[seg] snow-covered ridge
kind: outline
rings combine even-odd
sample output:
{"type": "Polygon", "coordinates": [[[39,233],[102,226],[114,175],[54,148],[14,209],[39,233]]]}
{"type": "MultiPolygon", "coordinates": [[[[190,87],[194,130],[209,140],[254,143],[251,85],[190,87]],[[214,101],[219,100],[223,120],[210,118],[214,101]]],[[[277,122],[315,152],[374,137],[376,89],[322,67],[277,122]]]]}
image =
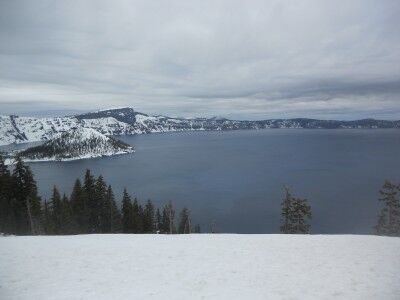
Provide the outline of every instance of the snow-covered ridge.
{"type": "Polygon", "coordinates": [[[226,130],[249,129],[284,128],[323,128],[327,129],[336,128],[400,128],[400,121],[391,121],[368,119],[352,121],[321,120],[309,119],[277,119],[257,121],[247,121],[231,120],[223,118],[195,118],[191,119],[179,118],[174,118],[163,116],[152,116],[134,111],[132,108],[119,108],[88,113],[74,116],[51,118],[41,118],[10,116],[0,116],[0,145],[5,145],[15,143],[35,142],[48,140],[58,133],[68,131],[72,128],[76,128],[81,127],[94,129],[99,132],[106,135],[126,135],[159,132],[206,130],[226,130]]]}
{"type": "Polygon", "coordinates": [[[51,138],[58,133],[67,131],[73,128],[82,126],[76,118],[65,117],[49,118],[17,117],[19,116],[0,116],[0,145],[5,145],[13,143],[33,142],[47,140],[51,138]]]}
{"type": "Polygon", "coordinates": [[[41,145],[24,150],[16,154],[25,161],[65,161],[106,156],[129,153],[133,152],[133,148],[127,144],[105,135],[91,128],[78,127],[58,134],[48,141],[41,145]]]}

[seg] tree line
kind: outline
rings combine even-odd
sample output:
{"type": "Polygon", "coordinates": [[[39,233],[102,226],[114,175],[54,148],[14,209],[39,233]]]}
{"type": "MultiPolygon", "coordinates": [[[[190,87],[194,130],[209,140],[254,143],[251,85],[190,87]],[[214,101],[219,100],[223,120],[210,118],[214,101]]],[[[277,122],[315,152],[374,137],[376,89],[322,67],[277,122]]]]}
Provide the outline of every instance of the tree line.
{"type": "MultiPolygon", "coordinates": [[[[382,205],[378,215],[377,223],[373,228],[373,233],[377,235],[388,236],[400,236],[400,184],[396,184],[387,180],[386,179],[383,185],[379,192],[381,196],[379,200],[382,205]]],[[[308,203],[307,199],[295,198],[288,187],[284,187],[285,196],[281,205],[281,225],[280,229],[281,233],[290,234],[303,234],[310,233],[311,226],[307,222],[312,216],[311,207],[308,203]]]]}
{"type": "Polygon", "coordinates": [[[164,233],[177,234],[200,233],[200,226],[192,224],[190,212],[187,208],[183,208],[176,219],[174,206],[169,202],[160,209],[155,206],[151,200],[147,200],[143,206],[136,197],[132,199],[125,188],[123,194],[121,210],[117,205],[112,187],[105,182],[103,176],[94,177],[90,170],[86,170],[82,182],[78,177],[69,196],[65,194],[61,195],[56,186],[54,186],[50,200],[41,201],[33,174],[29,166],[25,165],[19,158],[11,172],[4,163],[4,159],[0,156],[0,233],[21,235],[38,234],[60,235],[69,234],[102,233],[164,233]]]}
{"type": "MultiPolygon", "coordinates": [[[[106,183],[102,175],[96,178],[92,175],[90,170],[86,170],[83,181],[76,179],[71,193],[69,197],[65,194],[61,195],[56,186],[53,187],[52,194],[49,200],[41,201],[33,174],[29,166],[25,165],[21,159],[17,159],[14,169],[11,173],[5,164],[3,159],[0,155],[0,233],[23,235],[32,234],[48,234],[52,235],[96,233],[167,233],[172,234],[179,233],[183,234],[195,232],[200,233],[200,225],[192,226],[190,211],[184,207],[179,214],[177,225],[175,221],[175,211],[170,201],[160,209],[155,207],[150,199],[143,206],[136,198],[132,198],[124,188],[121,209],[117,205],[112,187],[106,183]]],[[[311,208],[306,199],[294,198],[287,187],[285,189],[285,198],[282,204],[282,213],[283,223],[280,229],[282,233],[310,233],[310,226],[306,221],[311,218],[311,208]]],[[[215,233],[214,223],[210,232],[215,233]]]]}

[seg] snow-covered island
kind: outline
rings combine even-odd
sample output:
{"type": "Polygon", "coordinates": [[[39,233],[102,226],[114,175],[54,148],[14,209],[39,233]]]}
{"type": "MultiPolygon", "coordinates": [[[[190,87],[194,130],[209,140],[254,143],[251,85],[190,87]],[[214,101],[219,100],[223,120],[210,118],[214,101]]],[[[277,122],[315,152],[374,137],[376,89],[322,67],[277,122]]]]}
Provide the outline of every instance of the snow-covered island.
{"type": "Polygon", "coordinates": [[[216,234],[154,235],[115,234],[111,235],[43,236],[0,236],[0,299],[7,299],[215,299],[376,299],[400,299],[400,238],[390,237],[345,235],[250,235],[216,234]]]}
{"type": "Polygon", "coordinates": [[[73,128],[67,131],[59,133],[43,144],[38,146],[28,148],[19,152],[15,152],[15,156],[19,156],[23,161],[31,162],[42,161],[66,161],[115,155],[131,153],[134,151],[132,146],[108,136],[105,135],[93,129],[89,128],[77,127],[79,128],[73,128]]]}

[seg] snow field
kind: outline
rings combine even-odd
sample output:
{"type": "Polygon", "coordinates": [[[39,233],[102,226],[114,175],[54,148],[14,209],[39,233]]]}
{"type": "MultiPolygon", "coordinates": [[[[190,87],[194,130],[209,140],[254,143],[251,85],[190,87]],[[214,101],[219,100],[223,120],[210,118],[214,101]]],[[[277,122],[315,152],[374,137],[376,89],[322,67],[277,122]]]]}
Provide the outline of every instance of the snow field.
{"type": "Polygon", "coordinates": [[[0,299],[7,299],[400,299],[400,238],[347,235],[243,235],[226,234],[158,235],[141,235],[117,234],[110,235],[46,236],[22,237],[0,237],[0,299]]]}

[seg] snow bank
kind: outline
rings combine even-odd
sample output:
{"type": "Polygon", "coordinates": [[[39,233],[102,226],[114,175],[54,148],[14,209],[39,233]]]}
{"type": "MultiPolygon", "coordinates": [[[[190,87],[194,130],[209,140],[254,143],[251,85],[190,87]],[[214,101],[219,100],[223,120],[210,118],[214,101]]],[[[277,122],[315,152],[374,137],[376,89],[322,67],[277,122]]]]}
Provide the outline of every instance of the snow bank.
{"type": "Polygon", "coordinates": [[[400,238],[368,236],[322,236],[256,235],[200,235],[93,235],[44,237],[0,237],[0,299],[6,299],[400,299],[400,238]]]}

